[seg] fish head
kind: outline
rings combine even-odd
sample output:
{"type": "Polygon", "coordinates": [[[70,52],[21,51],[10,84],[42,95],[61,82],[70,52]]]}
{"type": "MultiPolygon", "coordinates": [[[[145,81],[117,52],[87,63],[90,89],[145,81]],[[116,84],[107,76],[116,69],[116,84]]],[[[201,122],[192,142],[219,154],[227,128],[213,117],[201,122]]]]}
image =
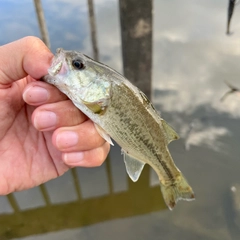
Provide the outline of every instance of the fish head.
{"type": "Polygon", "coordinates": [[[59,85],[64,84],[62,85],[70,86],[76,84],[80,86],[81,87],[83,87],[89,84],[92,80],[88,77],[86,75],[86,71],[89,71],[88,66],[87,68],[86,58],[82,53],[75,51],[66,51],[61,48],[57,48],[56,54],[53,59],[50,68],[48,69],[49,77],[46,81],[54,85],[59,85]]]}
{"type": "Polygon", "coordinates": [[[71,100],[76,101],[81,101],[87,104],[96,104],[104,102],[106,105],[106,99],[110,99],[111,82],[106,71],[106,67],[102,64],[95,61],[89,57],[77,51],[66,51],[59,47],[56,52],[51,65],[48,71],[49,74],[42,78],[44,81],[53,85],[57,87],[61,91],[67,95],[71,100]]]}

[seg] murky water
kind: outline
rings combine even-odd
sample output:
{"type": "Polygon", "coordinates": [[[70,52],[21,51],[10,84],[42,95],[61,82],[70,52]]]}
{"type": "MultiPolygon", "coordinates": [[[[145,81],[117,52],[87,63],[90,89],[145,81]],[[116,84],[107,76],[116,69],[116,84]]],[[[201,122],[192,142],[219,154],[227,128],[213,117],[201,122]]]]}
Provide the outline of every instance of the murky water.
{"type": "MultiPolygon", "coordinates": [[[[226,36],[227,10],[228,0],[209,1],[185,0],[160,1],[156,0],[153,3],[153,30],[152,53],[152,67],[144,70],[152,76],[152,96],[155,106],[180,135],[181,139],[170,144],[169,148],[176,163],[190,182],[196,194],[196,202],[179,202],[174,211],[170,212],[163,202],[156,176],[147,166],[137,183],[132,183],[126,175],[119,147],[112,148],[109,158],[101,167],[92,169],[78,168],[67,173],[61,177],[36,188],[6,196],[0,196],[0,239],[61,239],[186,239],[240,239],[240,130],[239,126],[240,116],[240,96],[236,94],[229,95],[222,103],[220,99],[228,89],[224,80],[239,88],[240,24],[240,7],[236,7],[231,26],[232,36],[226,36]]],[[[53,52],[58,47],[80,50],[88,55],[92,54],[88,16],[87,1],[45,0],[43,4],[53,52]]],[[[122,61],[122,43],[118,0],[95,0],[97,35],[101,61],[111,66],[120,72],[127,71],[122,61]]],[[[0,45],[28,35],[40,36],[32,0],[13,1],[1,0],[0,5],[0,45]]],[[[135,69],[134,62],[129,69],[135,69]]],[[[144,24],[145,33],[149,30],[144,24]]],[[[136,52],[136,60],[140,54],[136,52]]],[[[133,76],[137,75],[133,70],[133,76]]]]}

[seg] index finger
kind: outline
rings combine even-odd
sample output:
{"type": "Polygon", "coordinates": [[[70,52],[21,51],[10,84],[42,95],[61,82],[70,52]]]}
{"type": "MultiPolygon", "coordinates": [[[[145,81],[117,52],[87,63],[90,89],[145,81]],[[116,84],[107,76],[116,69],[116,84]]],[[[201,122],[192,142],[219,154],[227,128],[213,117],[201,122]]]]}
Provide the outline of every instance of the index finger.
{"type": "Polygon", "coordinates": [[[0,46],[0,85],[9,85],[15,81],[20,79],[29,75],[36,79],[40,79],[43,76],[47,74],[47,70],[50,65],[53,55],[47,47],[39,38],[30,36],[32,37],[26,37],[21,39],[2,46],[0,46]]]}

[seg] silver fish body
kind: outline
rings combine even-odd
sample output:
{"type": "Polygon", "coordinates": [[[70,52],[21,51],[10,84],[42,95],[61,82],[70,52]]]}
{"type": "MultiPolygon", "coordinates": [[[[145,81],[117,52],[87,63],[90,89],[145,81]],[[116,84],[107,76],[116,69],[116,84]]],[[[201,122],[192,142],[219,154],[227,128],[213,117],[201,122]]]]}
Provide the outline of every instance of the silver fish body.
{"type": "Polygon", "coordinates": [[[156,172],[159,178],[162,193],[165,201],[169,209],[173,209],[176,203],[179,199],[190,200],[194,200],[194,194],[191,188],[180,171],[175,165],[169,152],[167,146],[172,140],[178,139],[178,134],[158,115],[153,106],[144,94],[119,73],[107,66],[94,60],[79,52],[73,51],[66,51],[62,49],[58,49],[51,66],[49,69],[49,75],[44,76],[43,80],[55,86],[61,91],[66,94],[73,103],[95,123],[96,128],[101,136],[112,145],[111,138],[115,140],[122,148],[124,156],[124,160],[128,174],[133,181],[137,181],[140,175],[145,163],[149,164],[156,172]]]}

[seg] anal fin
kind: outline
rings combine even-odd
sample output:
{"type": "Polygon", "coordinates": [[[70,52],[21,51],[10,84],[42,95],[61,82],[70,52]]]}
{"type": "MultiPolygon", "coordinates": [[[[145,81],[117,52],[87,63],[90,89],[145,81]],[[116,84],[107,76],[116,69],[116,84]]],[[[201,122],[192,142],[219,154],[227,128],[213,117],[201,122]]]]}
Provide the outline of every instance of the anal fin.
{"type": "Polygon", "coordinates": [[[136,182],[139,178],[144,166],[146,164],[134,158],[128,154],[123,150],[122,149],[122,153],[124,154],[124,161],[126,168],[126,170],[129,176],[133,182],[136,182]]]}

